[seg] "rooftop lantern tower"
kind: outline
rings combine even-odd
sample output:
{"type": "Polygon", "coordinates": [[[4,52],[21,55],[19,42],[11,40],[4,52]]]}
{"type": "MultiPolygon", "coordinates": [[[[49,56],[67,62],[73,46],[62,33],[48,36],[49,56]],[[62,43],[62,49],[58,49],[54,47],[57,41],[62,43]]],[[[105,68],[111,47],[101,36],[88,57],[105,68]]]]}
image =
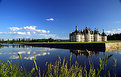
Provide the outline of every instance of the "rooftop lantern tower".
{"type": "Polygon", "coordinates": [[[77,25],[76,27],[76,31],[78,31],[77,25]]]}

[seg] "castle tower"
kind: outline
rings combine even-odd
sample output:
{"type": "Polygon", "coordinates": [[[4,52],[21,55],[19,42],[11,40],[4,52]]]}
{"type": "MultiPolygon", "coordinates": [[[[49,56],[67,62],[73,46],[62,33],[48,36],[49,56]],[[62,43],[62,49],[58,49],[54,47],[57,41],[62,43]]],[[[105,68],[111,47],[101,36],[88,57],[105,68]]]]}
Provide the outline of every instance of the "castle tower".
{"type": "Polygon", "coordinates": [[[78,30],[77,26],[76,25],[75,36],[75,40],[76,42],[80,42],[81,40],[80,41],[80,36],[81,36],[78,30]]]}
{"type": "Polygon", "coordinates": [[[104,30],[103,28],[102,37],[102,41],[107,41],[107,37],[104,31],[104,30]]]}
{"type": "Polygon", "coordinates": [[[89,29],[86,27],[85,30],[84,34],[85,32],[85,42],[91,42],[91,37],[89,29]]]}
{"type": "Polygon", "coordinates": [[[95,42],[99,41],[99,34],[97,29],[95,27],[94,34],[94,40],[95,42]]]}

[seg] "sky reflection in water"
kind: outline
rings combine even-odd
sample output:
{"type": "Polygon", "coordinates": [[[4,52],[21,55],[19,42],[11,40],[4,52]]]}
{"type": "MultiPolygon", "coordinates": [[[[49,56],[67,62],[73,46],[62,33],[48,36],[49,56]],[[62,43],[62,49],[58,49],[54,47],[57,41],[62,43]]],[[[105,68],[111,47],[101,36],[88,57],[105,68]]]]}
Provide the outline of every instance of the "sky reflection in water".
{"type": "Polygon", "coordinates": [[[107,69],[111,71],[111,72],[113,71],[112,66],[113,62],[113,58],[116,58],[117,62],[117,67],[116,71],[118,71],[117,74],[117,76],[120,76],[121,66],[121,59],[120,61],[121,55],[121,51],[105,52],[99,52],[91,51],[81,50],[77,50],[61,49],[54,48],[38,47],[25,46],[19,45],[9,45],[11,46],[5,45],[6,46],[2,46],[0,50],[0,59],[3,61],[12,60],[12,62],[17,64],[22,65],[23,62],[25,68],[26,68],[27,72],[28,70],[29,72],[34,65],[33,60],[35,55],[37,56],[36,59],[36,61],[39,68],[40,66],[41,71],[47,69],[47,67],[45,65],[47,62],[50,63],[54,64],[56,60],[57,61],[58,60],[58,56],[60,56],[62,60],[64,57],[69,63],[70,59],[70,55],[72,55],[71,65],[72,64],[76,62],[74,61],[78,61],[78,63],[82,66],[87,65],[87,68],[89,68],[89,60],[93,62],[93,66],[94,64],[95,68],[98,68],[99,67],[98,63],[99,65],[99,58],[104,57],[106,57],[106,55],[114,55],[108,60],[108,64],[107,69]],[[21,54],[22,58],[22,63],[21,60],[19,58],[18,53],[21,54]]]}

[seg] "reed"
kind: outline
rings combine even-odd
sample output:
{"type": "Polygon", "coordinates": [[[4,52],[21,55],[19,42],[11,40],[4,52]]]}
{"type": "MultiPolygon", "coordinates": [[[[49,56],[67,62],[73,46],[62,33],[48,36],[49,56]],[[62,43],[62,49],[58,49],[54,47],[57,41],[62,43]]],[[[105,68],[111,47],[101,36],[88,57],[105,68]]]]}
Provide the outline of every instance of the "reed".
{"type": "MultiPolygon", "coordinates": [[[[13,64],[9,61],[5,62],[0,62],[0,77],[111,77],[110,70],[106,71],[104,70],[106,70],[108,59],[113,55],[108,55],[104,58],[100,58],[99,61],[99,68],[95,69],[92,63],[90,61],[89,64],[90,66],[89,71],[86,66],[86,64],[83,68],[81,65],[79,65],[77,61],[74,64],[70,65],[72,63],[67,64],[69,63],[65,60],[65,58],[62,60],[58,55],[58,59],[53,66],[50,62],[50,64],[47,63],[46,65],[48,66],[48,68],[45,72],[44,71],[41,75],[40,68],[38,68],[36,61],[36,55],[33,61],[34,62],[34,66],[31,70],[30,72],[26,72],[25,69],[21,68],[23,67],[18,65],[13,64]],[[104,71],[107,73],[102,72],[104,71]]],[[[115,74],[116,70],[115,72],[116,68],[116,59],[113,59],[113,65],[112,65],[114,69],[114,77],[116,77],[116,72],[115,74]]],[[[20,54],[18,54],[20,58],[21,60],[22,58],[20,54]]],[[[70,57],[70,62],[71,60],[72,54],[70,57]]]]}
{"type": "MultiPolygon", "coordinates": [[[[90,64],[90,69],[88,72],[85,64],[85,67],[83,67],[79,66],[78,62],[77,61],[72,65],[70,66],[72,67],[68,67],[68,62],[65,62],[65,57],[62,62],[61,64],[60,60],[61,61],[60,56],[59,59],[54,65],[50,64],[48,64],[48,69],[46,73],[45,72],[44,77],[105,77],[103,76],[110,77],[111,76],[109,71],[107,71],[106,75],[104,72],[102,75],[101,71],[102,73],[105,69],[106,70],[107,63],[108,59],[113,55],[107,55],[106,58],[100,58],[99,60],[100,64],[99,62],[99,68],[95,69],[93,65],[94,64],[90,64]]],[[[112,62],[115,63],[113,65],[117,64],[116,63],[116,61],[112,62]]]]}
{"type": "Polygon", "coordinates": [[[27,75],[23,72],[23,68],[22,68],[17,65],[13,64],[12,65],[10,61],[6,61],[8,62],[3,62],[1,63],[0,61],[0,77],[23,77],[27,75]]]}

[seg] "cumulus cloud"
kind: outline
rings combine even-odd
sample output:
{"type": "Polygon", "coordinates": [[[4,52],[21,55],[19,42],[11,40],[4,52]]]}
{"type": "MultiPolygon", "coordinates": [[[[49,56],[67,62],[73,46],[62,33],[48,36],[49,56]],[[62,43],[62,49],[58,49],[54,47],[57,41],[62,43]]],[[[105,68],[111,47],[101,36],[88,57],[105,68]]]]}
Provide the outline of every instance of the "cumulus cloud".
{"type": "Polygon", "coordinates": [[[21,28],[17,27],[9,27],[10,30],[15,31],[21,30],[25,31],[29,31],[35,34],[35,33],[39,32],[37,33],[50,33],[50,31],[43,30],[37,29],[36,30],[37,26],[26,26],[21,28]]]}
{"type": "Polygon", "coordinates": [[[8,37],[8,34],[10,38],[11,36],[9,35],[14,35],[16,36],[12,38],[51,38],[49,37],[54,38],[57,36],[54,34],[50,34],[50,31],[49,30],[37,29],[37,26],[25,26],[23,27],[10,27],[8,28],[12,31],[8,32],[0,32],[0,35],[7,35],[8,37]]]}
{"type": "Polygon", "coordinates": [[[50,38],[51,37],[52,38],[57,36],[54,34],[39,34],[37,35],[45,38],[50,38]]]}
{"type": "Polygon", "coordinates": [[[21,28],[15,27],[10,27],[9,29],[13,31],[21,30],[21,28]]]}
{"type": "Polygon", "coordinates": [[[36,30],[36,27],[38,26],[26,26],[21,29],[28,30],[36,30]]]}
{"type": "Polygon", "coordinates": [[[13,35],[31,35],[31,33],[29,32],[0,32],[0,34],[4,34],[13,35]]]}
{"type": "Polygon", "coordinates": [[[105,33],[110,34],[117,34],[121,33],[121,29],[119,28],[120,29],[116,29],[105,31],[105,33]]]}
{"type": "Polygon", "coordinates": [[[50,19],[46,19],[46,21],[54,21],[54,18],[48,18],[50,19]]]}

